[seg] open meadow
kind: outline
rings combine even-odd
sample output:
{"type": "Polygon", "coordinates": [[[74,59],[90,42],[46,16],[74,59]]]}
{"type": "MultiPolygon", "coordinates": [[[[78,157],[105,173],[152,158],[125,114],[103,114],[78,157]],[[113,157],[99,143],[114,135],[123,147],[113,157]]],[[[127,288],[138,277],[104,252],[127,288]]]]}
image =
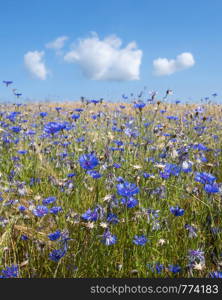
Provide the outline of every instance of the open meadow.
{"type": "Polygon", "coordinates": [[[197,104],[173,104],[161,102],[149,103],[109,103],[94,100],[73,103],[0,105],[0,277],[42,278],[131,277],[221,277],[222,257],[222,131],[222,105],[205,103],[197,104]]]}

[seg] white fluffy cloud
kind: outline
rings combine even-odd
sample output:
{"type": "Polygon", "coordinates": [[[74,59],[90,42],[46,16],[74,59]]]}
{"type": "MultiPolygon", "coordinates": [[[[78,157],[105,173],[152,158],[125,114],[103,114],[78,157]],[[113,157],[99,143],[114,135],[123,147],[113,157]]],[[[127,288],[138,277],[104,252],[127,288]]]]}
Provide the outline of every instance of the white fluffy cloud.
{"type": "Polygon", "coordinates": [[[77,44],[73,45],[71,50],[64,56],[64,60],[71,63],[78,63],[84,75],[88,78],[94,80],[139,80],[140,67],[142,56],[142,51],[138,49],[136,43],[134,42],[129,43],[125,48],[121,48],[122,42],[117,36],[113,35],[107,37],[102,40],[94,33],[91,37],[79,40],[77,44]]]}
{"type": "Polygon", "coordinates": [[[63,36],[59,37],[52,41],[46,44],[45,47],[49,49],[53,49],[57,51],[55,52],[58,54],[60,54],[60,50],[64,47],[65,42],[69,39],[67,36],[63,36]]]}
{"type": "Polygon", "coordinates": [[[31,52],[32,51],[28,52],[24,55],[24,62],[27,69],[33,77],[43,80],[45,80],[48,74],[48,71],[43,60],[44,54],[44,52],[43,51],[39,52],[40,51],[35,51],[31,52]]]}
{"type": "Polygon", "coordinates": [[[192,54],[188,52],[184,52],[177,56],[176,59],[172,59],[162,58],[155,59],[153,62],[154,72],[155,75],[160,76],[169,75],[182,70],[192,67],[195,63],[195,62],[194,58],[192,54]]]}

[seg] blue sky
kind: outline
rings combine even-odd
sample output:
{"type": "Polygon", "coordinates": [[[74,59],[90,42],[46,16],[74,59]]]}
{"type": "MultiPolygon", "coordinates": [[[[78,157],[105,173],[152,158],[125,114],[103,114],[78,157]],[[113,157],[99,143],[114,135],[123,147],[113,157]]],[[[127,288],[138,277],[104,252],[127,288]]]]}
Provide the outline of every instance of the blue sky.
{"type": "Polygon", "coordinates": [[[196,1],[158,0],[153,1],[145,0],[112,0],[108,1],[98,0],[91,1],[87,0],[75,1],[71,0],[55,1],[48,0],[28,1],[7,0],[1,2],[0,19],[0,80],[13,80],[13,86],[7,88],[1,83],[0,90],[0,101],[13,101],[15,97],[10,89],[16,88],[23,93],[23,99],[42,100],[46,99],[65,100],[77,100],[82,96],[96,99],[102,97],[108,100],[115,101],[121,100],[121,94],[139,93],[146,86],[148,91],[157,90],[161,97],[167,88],[174,89],[174,98],[185,101],[190,99],[194,101],[217,92],[219,98],[222,93],[222,40],[221,36],[222,20],[221,16],[222,6],[222,1],[218,0],[211,1],[194,0],[196,1]],[[167,59],[167,74],[156,75],[153,62],[159,58],[167,59]],[[68,38],[60,50],[49,48],[45,45],[63,36],[68,38]],[[184,53],[189,53],[191,61],[179,62],[177,57],[184,53]],[[91,41],[95,47],[104,46],[105,52],[91,53],[91,41]],[[133,42],[137,43],[128,49],[127,45],[133,42]],[[29,54],[26,60],[24,55],[29,54]]]}

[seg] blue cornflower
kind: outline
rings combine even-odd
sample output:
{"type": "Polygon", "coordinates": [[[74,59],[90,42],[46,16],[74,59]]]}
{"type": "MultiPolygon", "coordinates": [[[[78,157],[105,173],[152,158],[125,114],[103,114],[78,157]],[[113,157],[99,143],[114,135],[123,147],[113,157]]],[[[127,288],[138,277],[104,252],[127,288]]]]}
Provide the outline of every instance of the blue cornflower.
{"type": "Polygon", "coordinates": [[[97,158],[93,152],[89,154],[83,154],[79,159],[79,163],[82,168],[87,170],[91,170],[95,168],[99,163],[97,158]]]}
{"type": "Polygon", "coordinates": [[[174,273],[177,273],[181,271],[181,267],[178,265],[169,265],[169,269],[168,267],[169,271],[170,271],[174,273]]]}
{"type": "Polygon", "coordinates": [[[48,214],[48,212],[49,212],[47,207],[43,205],[37,205],[39,206],[35,206],[37,207],[32,211],[34,215],[38,217],[42,217],[48,214]]]}
{"type": "Polygon", "coordinates": [[[77,108],[73,111],[79,112],[83,112],[85,110],[81,108],[77,108]]]}
{"type": "Polygon", "coordinates": [[[208,149],[205,145],[201,144],[196,144],[198,145],[193,145],[193,149],[197,149],[199,151],[207,151],[208,149]]]}
{"type": "Polygon", "coordinates": [[[117,238],[116,235],[112,235],[110,231],[108,230],[110,229],[106,229],[103,235],[102,242],[103,243],[107,246],[109,246],[115,244],[117,242],[117,238]]]}
{"type": "Polygon", "coordinates": [[[117,126],[113,126],[112,129],[113,131],[118,132],[123,132],[123,129],[118,128],[117,126]]]}
{"type": "Polygon", "coordinates": [[[156,263],[155,265],[155,269],[158,275],[159,274],[164,270],[164,265],[159,263],[156,263]]]}
{"type": "Polygon", "coordinates": [[[117,224],[119,221],[117,215],[112,213],[109,213],[107,216],[107,222],[111,223],[112,224],[117,224]]]}
{"type": "Polygon", "coordinates": [[[103,176],[97,171],[93,170],[89,170],[88,172],[87,170],[87,174],[91,176],[92,178],[97,179],[103,176]]]}
{"type": "Polygon", "coordinates": [[[96,105],[97,104],[101,101],[100,100],[96,100],[92,99],[94,100],[90,100],[90,103],[92,103],[96,105]]]}
{"type": "Polygon", "coordinates": [[[115,151],[124,151],[124,149],[123,148],[115,147],[110,147],[109,149],[114,152],[115,151]]]}
{"type": "Polygon", "coordinates": [[[57,111],[58,112],[63,109],[61,108],[63,107],[55,107],[55,108],[57,111]]]}
{"type": "Polygon", "coordinates": [[[49,197],[48,197],[42,200],[42,204],[44,205],[48,205],[55,202],[56,201],[56,197],[51,196],[49,197]]]}
{"type": "Polygon", "coordinates": [[[63,124],[56,122],[48,122],[44,127],[44,131],[48,134],[55,134],[57,132],[61,131],[63,128],[64,130],[64,128],[63,124]]]}
{"type": "Polygon", "coordinates": [[[21,235],[21,240],[25,241],[28,240],[28,236],[24,235],[21,235]]]}
{"type": "Polygon", "coordinates": [[[49,114],[46,112],[40,112],[39,115],[43,118],[47,116],[49,114]]]}
{"type": "Polygon", "coordinates": [[[167,164],[166,165],[163,172],[160,172],[160,176],[165,179],[167,179],[172,175],[174,176],[178,176],[180,174],[181,170],[181,168],[175,164],[169,164],[171,163],[167,164]]]}
{"type": "Polygon", "coordinates": [[[118,140],[114,140],[113,143],[115,143],[118,147],[123,146],[124,143],[122,141],[118,140]]]}
{"type": "Polygon", "coordinates": [[[21,205],[18,207],[18,208],[20,212],[24,212],[27,208],[25,206],[21,205]]]}
{"type": "Polygon", "coordinates": [[[135,184],[127,182],[128,181],[125,181],[122,183],[117,184],[116,189],[117,187],[117,191],[120,196],[126,197],[130,197],[134,195],[139,193],[139,189],[135,184]]]}
{"type": "Polygon", "coordinates": [[[22,113],[18,112],[11,112],[6,118],[10,120],[11,122],[15,122],[16,121],[16,117],[20,114],[22,113]]]}
{"type": "Polygon", "coordinates": [[[180,119],[176,116],[167,116],[166,118],[169,120],[175,120],[175,121],[180,119]]]}
{"type": "Polygon", "coordinates": [[[145,124],[144,122],[144,127],[146,127],[146,128],[150,126],[152,123],[153,122],[146,122],[145,124]]]}
{"type": "Polygon", "coordinates": [[[2,278],[17,278],[19,276],[18,267],[17,265],[13,265],[10,267],[6,267],[6,269],[1,271],[2,275],[1,279],[2,278]]]}
{"type": "Polygon", "coordinates": [[[97,221],[99,217],[98,210],[96,207],[93,211],[90,209],[88,209],[84,214],[83,213],[81,217],[86,221],[97,221]]]}
{"type": "Polygon", "coordinates": [[[147,239],[144,235],[138,236],[139,235],[135,235],[133,241],[134,244],[142,246],[146,244],[148,240],[147,239]]]}
{"type": "Polygon", "coordinates": [[[26,150],[18,150],[17,153],[19,154],[23,154],[21,155],[27,154],[28,151],[26,150]]]}
{"type": "Polygon", "coordinates": [[[204,163],[208,162],[208,160],[204,154],[201,153],[197,155],[196,158],[197,161],[200,161],[204,163]]]}
{"type": "Polygon", "coordinates": [[[78,114],[74,114],[70,117],[72,117],[72,119],[76,121],[76,120],[80,118],[80,115],[78,114]]]}
{"type": "Polygon", "coordinates": [[[124,206],[125,204],[127,208],[131,208],[135,207],[139,203],[137,199],[133,197],[125,197],[127,198],[123,198],[122,197],[121,202],[124,206]]]}
{"type": "Polygon", "coordinates": [[[204,126],[195,126],[194,129],[199,135],[202,135],[203,134],[206,127],[204,126]]]}
{"type": "Polygon", "coordinates": [[[65,121],[61,123],[61,130],[71,130],[73,127],[71,123],[65,121]]]}
{"type": "Polygon", "coordinates": [[[99,117],[98,114],[94,114],[90,117],[95,120],[99,117]]]}
{"type": "Polygon", "coordinates": [[[171,213],[176,216],[183,216],[184,214],[184,209],[180,208],[177,206],[173,207],[171,207],[170,210],[171,213]]]}
{"type": "Polygon", "coordinates": [[[84,137],[80,137],[76,139],[76,142],[81,143],[79,142],[84,142],[85,140],[85,138],[84,137]]]}
{"type": "Polygon", "coordinates": [[[21,127],[19,126],[13,126],[9,128],[11,129],[10,130],[14,132],[15,133],[19,133],[21,131],[21,127]]]}
{"type": "Polygon", "coordinates": [[[167,133],[163,133],[163,136],[168,137],[173,136],[171,134],[167,133]]]}
{"type": "Polygon", "coordinates": [[[213,183],[215,184],[206,184],[204,187],[204,189],[206,192],[211,194],[212,193],[218,193],[219,191],[219,187],[217,183],[213,183]]]}
{"type": "Polygon", "coordinates": [[[209,173],[205,172],[197,172],[196,171],[194,180],[203,184],[213,184],[215,182],[216,178],[216,177],[209,173]]]}
{"type": "Polygon", "coordinates": [[[29,135],[35,135],[36,133],[36,131],[34,130],[28,130],[26,134],[29,135]]]}
{"type": "Polygon", "coordinates": [[[146,104],[142,102],[139,102],[134,104],[134,108],[137,108],[141,111],[146,105],[146,104]]]}
{"type": "Polygon", "coordinates": [[[70,173],[66,176],[69,178],[73,178],[72,177],[76,176],[76,173],[70,173]]]}
{"type": "Polygon", "coordinates": [[[222,272],[216,271],[212,271],[214,272],[209,273],[210,278],[222,278],[222,272]]]}
{"type": "Polygon", "coordinates": [[[53,250],[49,255],[49,259],[55,262],[57,262],[63,257],[64,257],[67,251],[67,246],[65,243],[65,245],[60,248],[61,249],[53,250]]]}
{"type": "Polygon", "coordinates": [[[152,177],[150,176],[154,176],[153,175],[146,172],[145,173],[144,171],[143,176],[145,179],[152,177]]]}
{"type": "Polygon", "coordinates": [[[62,211],[62,208],[59,206],[55,206],[50,209],[50,213],[53,214],[57,215],[58,213],[62,211]]]}
{"type": "Polygon", "coordinates": [[[159,263],[152,264],[148,263],[150,264],[147,264],[147,267],[153,272],[157,272],[155,273],[160,274],[164,269],[164,265],[159,263]]]}
{"type": "MultiPolygon", "coordinates": [[[[115,163],[114,162],[113,167],[117,168],[121,168],[121,164],[115,163]]],[[[117,149],[119,149],[118,147],[117,149]]]]}
{"type": "Polygon", "coordinates": [[[61,236],[61,231],[59,230],[57,231],[55,231],[55,232],[48,235],[48,238],[52,241],[54,241],[60,238],[61,236]]]}

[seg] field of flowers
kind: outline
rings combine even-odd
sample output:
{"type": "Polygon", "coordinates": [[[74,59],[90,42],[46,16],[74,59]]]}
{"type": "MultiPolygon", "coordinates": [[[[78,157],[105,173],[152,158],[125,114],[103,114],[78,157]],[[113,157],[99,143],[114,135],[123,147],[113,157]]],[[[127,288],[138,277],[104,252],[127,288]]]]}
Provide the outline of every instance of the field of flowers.
{"type": "Polygon", "coordinates": [[[42,278],[97,277],[222,277],[222,121],[220,105],[204,103],[197,105],[176,103],[172,104],[161,102],[149,103],[145,102],[111,104],[96,100],[73,103],[47,104],[34,104],[0,105],[0,277],[42,278]]]}

